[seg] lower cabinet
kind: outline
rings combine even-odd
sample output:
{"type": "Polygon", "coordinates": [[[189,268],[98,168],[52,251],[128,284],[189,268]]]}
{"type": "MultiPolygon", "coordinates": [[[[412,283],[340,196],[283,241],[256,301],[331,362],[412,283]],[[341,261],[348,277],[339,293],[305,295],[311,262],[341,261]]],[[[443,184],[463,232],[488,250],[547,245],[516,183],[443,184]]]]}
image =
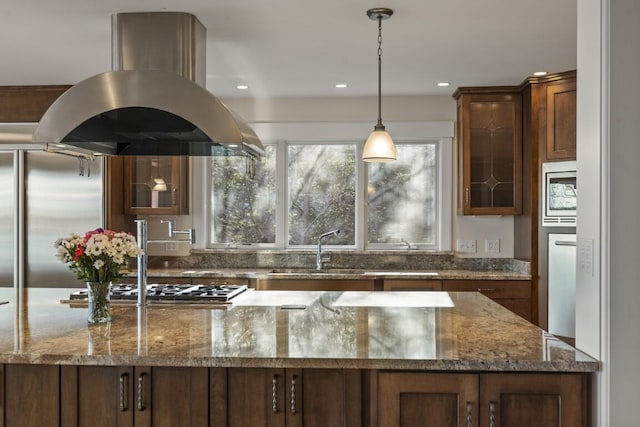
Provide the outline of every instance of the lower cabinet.
{"type": "Polygon", "coordinates": [[[207,368],[148,367],[77,366],[61,366],[61,425],[65,427],[136,426],[172,427],[189,426],[207,426],[209,421],[209,377],[207,368]]]}
{"type": "Polygon", "coordinates": [[[184,426],[239,427],[343,427],[368,426],[375,427],[416,426],[461,427],[470,426],[493,427],[583,427],[588,425],[588,407],[589,373],[500,373],[389,371],[342,369],[213,368],[22,365],[0,365],[0,427],[30,427],[53,426],[74,427],[129,426],[180,427],[184,426]]]}
{"type": "Polygon", "coordinates": [[[60,373],[59,366],[49,365],[31,365],[9,364],[0,366],[0,404],[0,427],[29,427],[56,426],[60,417],[60,373]]]}
{"type": "Polygon", "coordinates": [[[226,371],[226,381],[227,387],[226,404],[216,409],[222,413],[218,418],[225,418],[222,412],[226,412],[226,425],[230,427],[275,426],[336,427],[340,426],[349,427],[362,425],[362,417],[361,374],[359,370],[325,369],[275,369],[253,368],[231,368],[226,371]]]}
{"type": "Polygon", "coordinates": [[[532,320],[531,291],[531,281],[527,280],[443,280],[442,291],[475,291],[479,292],[524,318],[530,321],[532,320]]]}
{"type": "Polygon", "coordinates": [[[501,374],[478,374],[399,372],[379,372],[377,394],[378,410],[378,426],[390,427],[399,426],[463,426],[506,427],[510,426],[527,427],[582,427],[587,425],[586,404],[586,374],[501,374]]]}

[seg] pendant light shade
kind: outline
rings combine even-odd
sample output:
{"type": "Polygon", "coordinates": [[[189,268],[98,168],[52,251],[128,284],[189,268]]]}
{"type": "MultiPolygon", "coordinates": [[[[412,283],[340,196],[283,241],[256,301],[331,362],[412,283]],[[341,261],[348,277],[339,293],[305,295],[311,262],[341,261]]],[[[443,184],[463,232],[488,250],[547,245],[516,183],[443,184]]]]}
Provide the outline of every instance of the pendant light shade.
{"type": "Polygon", "coordinates": [[[383,8],[375,8],[367,11],[368,18],[378,21],[378,120],[373,132],[369,136],[365,144],[363,152],[363,161],[368,162],[388,162],[396,160],[396,151],[395,146],[390,134],[386,131],[385,127],[382,123],[381,114],[381,49],[382,39],[381,26],[382,20],[390,18],[393,13],[393,9],[383,8]]]}
{"type": "Polygon", "coordinates": [[[396,149],[390,134],[384,128],[380,129],[374,129],[368,137],[363,150],[363,160],[369,162],[388,162],[396,160],[396,149]]]}

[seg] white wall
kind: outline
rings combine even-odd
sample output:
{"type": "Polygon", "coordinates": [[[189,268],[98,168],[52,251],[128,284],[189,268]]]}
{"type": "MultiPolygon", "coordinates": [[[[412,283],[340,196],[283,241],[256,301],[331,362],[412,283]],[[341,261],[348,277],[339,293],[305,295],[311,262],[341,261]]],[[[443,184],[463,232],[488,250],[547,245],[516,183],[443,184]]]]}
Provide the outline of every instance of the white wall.
{"type": "MultiPolygon", "coordinates": [[[[224,103],[250,123],[289,122],[355,122],[370,121],[372,130],[377,116],[377,97],[324,97],[320,98],[245,99],[225,99],[224,103]]],[[[452,238],[454,249],[456,239],[476,240],[477,252],[467,256],[484,257],[513,257],[513,218],[508,216],[502,217],[489,216],[485,217],[467,217],[455,215],[455,205],[452,226],[452,238]],[[500,254],[485,253],[485,239],[500,239],[500,254]]],[[[450,96],[384,96],[383,101],[383,122],[406,121],[456,121],[456,101],[450,96]]],[[[393,134],[393,128],[388,130],[393,134]]]]}
{"type": "Polygon", "coordinates": [[[594,275],[578,265],[576,344],[602,361],[602,370],[597,376],[595,395],[598,403],[594,424],[600,426],[639,426],[636,410],[640,368],[637,363],[640,350],[640,285],[636,268],[640,259],[637,243],[640,239],[640,193],[637,186],[640,181],[640,119],[638,101],[640,97],[640,51],[637,46],[640,39],[640,3],[636,0],[578,0],[578,179],[580,183],[577,235],[579,242],[594,240],[594,275]]]}

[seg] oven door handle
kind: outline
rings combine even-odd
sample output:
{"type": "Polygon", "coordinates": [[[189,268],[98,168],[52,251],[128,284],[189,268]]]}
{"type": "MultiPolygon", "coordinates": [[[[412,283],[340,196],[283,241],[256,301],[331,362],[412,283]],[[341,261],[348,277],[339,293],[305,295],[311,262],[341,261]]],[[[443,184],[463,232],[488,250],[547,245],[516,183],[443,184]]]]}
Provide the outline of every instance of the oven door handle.
{"type": "Polygon", "coordinates": [[[557,241],[553,243],[557,246],[576,246],[576,242],[574,241],[557,241]]]}

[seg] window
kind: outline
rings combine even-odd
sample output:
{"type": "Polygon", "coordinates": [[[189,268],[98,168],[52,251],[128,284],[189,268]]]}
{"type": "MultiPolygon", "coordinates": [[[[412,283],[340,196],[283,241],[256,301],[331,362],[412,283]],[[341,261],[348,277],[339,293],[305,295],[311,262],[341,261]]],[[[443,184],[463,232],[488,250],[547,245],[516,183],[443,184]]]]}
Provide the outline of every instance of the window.
{"type": "Polygon", "coordinates": [[[356,201],[356,144],[314,144],[292,143],[287,145],[287,166],[286,170],[288,186],[287,208],[288,212],[288,246],[317,244],[318,236],[330,230],[338,229],[342,231],[326,243],[341,245],[355,245],[356,201]]]}
{"type": "Polygon", "coordinates": [[[243,157],[210,157],[211,195],[210,193],[211,207],[210,235],[212,244],[274,244],[276,240],[275,218],[276,214],[276,152],[274,144],[265,147],[266,154],[255,171],[255,176],[250,177],[247,169],[251,167],[243,157]]]}
{"type": "Polygon", "coordinates": [[[207,247],[236,247],[240,245],[269,248],[302,248],[316,245],[319,234],[339,228],[340,234],[330,237],[323,244],[355,249],[404,249],[411,248],[450,250],[451,180],[451,138],[415,137],[403,139],[394,135],[399,160],[391,163],[364,163],[360,159],[364,138],[315,140],[293,137],[287,140],[263,141],[266,152],[252,179],[247,173],[246,159],[239,157],[207,157],[199,160],[204,206],[209,206],[201,215],[203,224],[208,224],[207,247]]]}
{"type": "Polygon", "coordinates": [[[368,164],[367,195],[367,228],[368,243],[374,245],[380,244],[421,245],[435,248],[437,244],[437,195],[438,181],[437,142],[426,142],[408,143],[396,142],[397,161],[389,163],[372,163],[368,164]]]}

